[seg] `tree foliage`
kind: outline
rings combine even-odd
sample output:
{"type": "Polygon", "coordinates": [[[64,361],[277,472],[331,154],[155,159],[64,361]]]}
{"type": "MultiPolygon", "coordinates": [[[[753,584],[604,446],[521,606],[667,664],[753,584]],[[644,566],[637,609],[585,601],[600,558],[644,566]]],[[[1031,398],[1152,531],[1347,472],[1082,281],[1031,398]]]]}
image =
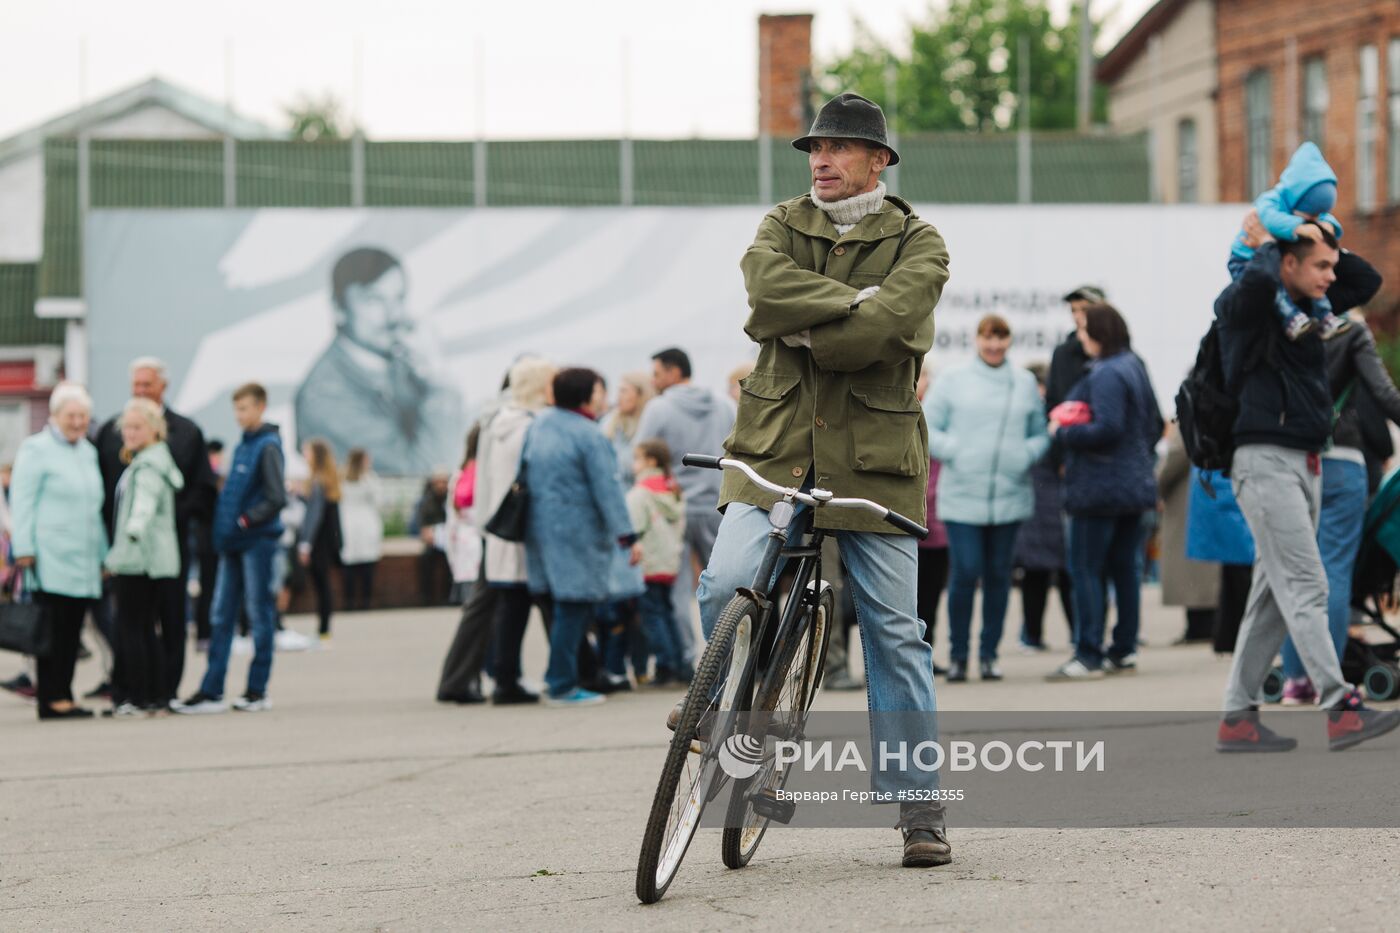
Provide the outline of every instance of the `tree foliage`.
{"type": "Polygon", "coordinates": [[[311,142],[344,139],[347,134],[343,106],[333,94],[326,93],[318,97],[303,93],[294,103],[283,108],[289,123],[289,134],[292,141],[311,142]]]}
{"type": "MultiPolygon", "coordinates": [[[[1076,123],[1079,23],[1079,5],[1074,3],[1065,24],[1055,25],[1045,0],[950,0],[944,5],[931,5],[923,20],[911,23],[907,52],[899,52],[883,43],[857,18],[852,51],[820,67],[819,88],[829,96],[851,89],[888,107],[887,72],[893,68],[897,113],[896,125],[901,131],[1002,130],[1016,126],[1021,62],[1017,53],[1021,35],[1029,39],[1031,128],[1039,129],[1073,129],[1076,123]]],[[[1106,97],[1099,88],[1094,95],[1095,122],[1103,120],[1106,97]]]]}

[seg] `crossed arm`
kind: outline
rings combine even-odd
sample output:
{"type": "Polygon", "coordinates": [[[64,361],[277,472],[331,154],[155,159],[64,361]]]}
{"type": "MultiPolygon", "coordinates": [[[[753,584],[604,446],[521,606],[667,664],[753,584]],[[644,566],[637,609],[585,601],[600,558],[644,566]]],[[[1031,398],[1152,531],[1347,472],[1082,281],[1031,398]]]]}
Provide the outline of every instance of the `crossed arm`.
{"type": "Polygon", "coordinates": [[[920,225],[907,239],[899,260],[876,292],[857,303],[858,289],[798,266],[790,253],[790,232],[776,211],[765,217],[757,236],[741,262],[752,309],[744,330],[755,341],[783,338],[806,332],[814,359],[821,368],[833,371],[858,371],[877,364],[890,364],[929,352],[933,338],[933,311],[948,277],[948,254],[942,237],[930,226],[920,225]]]}

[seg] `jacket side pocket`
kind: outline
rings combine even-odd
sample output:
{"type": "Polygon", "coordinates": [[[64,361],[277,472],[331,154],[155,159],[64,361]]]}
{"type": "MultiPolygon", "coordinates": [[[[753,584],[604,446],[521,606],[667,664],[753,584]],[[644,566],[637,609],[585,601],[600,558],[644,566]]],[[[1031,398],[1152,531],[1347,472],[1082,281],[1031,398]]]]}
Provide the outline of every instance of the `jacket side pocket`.
{"type": "Polygon", "coordinates": [[[918,428],[921,410],[914,390],[897,387],[853,385],[850,390],[852,401],[849,423],[852,446],[852,464],[857,471],[883,473],[905,476],[917,476],[928,452],[919,450],[922,433],[918,428]]]}
{"type": "Polygon", "coordinates": [[[772,456],[780,445],[794,418],[796,409],[796,397],[793,393],[801,377],[797,375],[766,373],[755,371],[740,381],[741,392],[735,426],[724,447],[730,452],[758,457],[772,456]]]}

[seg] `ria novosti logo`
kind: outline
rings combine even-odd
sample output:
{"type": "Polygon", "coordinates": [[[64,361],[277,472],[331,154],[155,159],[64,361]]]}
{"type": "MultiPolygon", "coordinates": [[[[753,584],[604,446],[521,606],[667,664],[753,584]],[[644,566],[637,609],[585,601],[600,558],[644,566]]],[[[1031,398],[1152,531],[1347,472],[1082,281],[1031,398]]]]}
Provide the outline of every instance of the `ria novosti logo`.
{"type": "Polygon", "coordinates": [[[733,779],[742,780],[753,777],[762,766],[764,755],[764,741],[745,733],[730,735],[721,746],[717,756],[721,769],[733,779]]]}

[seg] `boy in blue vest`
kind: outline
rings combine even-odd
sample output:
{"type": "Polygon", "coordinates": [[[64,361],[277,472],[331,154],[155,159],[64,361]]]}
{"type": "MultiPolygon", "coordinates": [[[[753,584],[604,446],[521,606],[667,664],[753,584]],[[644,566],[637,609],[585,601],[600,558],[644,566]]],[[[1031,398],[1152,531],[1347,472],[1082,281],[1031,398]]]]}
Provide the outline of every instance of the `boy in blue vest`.
{"type": "Polygon", "coordinates": [[[233,637],[241,603],[250,619],[255,651],[245,694],[231,704],[235,710],[254,712],[268,709],[267,687],[274,653],[276,609],[270,581],[283,527],[279,515],[286,503],[283,455],[278,426],[262,422],[268,398],[263,386],[250,382],[233,393],[234,414],[243,434],[233,456],[226,483],[218,499],[212,530],[213,545],[219,559],[213,600],[207,671],[198,692],[182,702],[171,703],[173,711],[186,714],[223,713],[230,707],[224,699],[224,686],[233,637]]]}

